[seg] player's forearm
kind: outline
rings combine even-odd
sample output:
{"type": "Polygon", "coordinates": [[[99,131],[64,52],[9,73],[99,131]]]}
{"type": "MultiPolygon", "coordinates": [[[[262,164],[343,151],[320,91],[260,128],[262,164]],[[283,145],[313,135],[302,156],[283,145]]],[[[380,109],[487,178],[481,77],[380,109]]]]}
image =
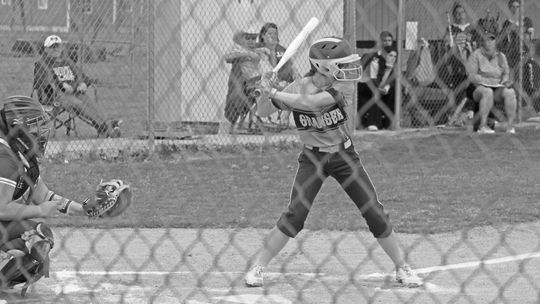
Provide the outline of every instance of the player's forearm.
{"type": "Polygon", "coordinates": [[[14,202],[10,202],[0,207],[0,221],[8,221],[29,219],[42,217],[42,212],[40,207],[35,205],[25,205],[14,202]]]}
{"type": "Polygon", "coordinates": [[[49,190],[46,199],[48,201],[57,201],[59,202],[58,207],[58,211],[61,213],[72,216],[76,216],[85,215],[85,214],[82,207],[82,203],[77,202],[64,197],[57,194],[49,190]]]}
{"type": "Polygon", "coordinates": [[[285,92],[273,91],[275,92],[271,92],[271,97],[277,99],[285,104],[290,107],[302,110],[311,110],[326,106],[331,105],[335,103],[335,101],[331,95],[326,92],[315,94],[310,95],[289,93],[285,92]]]}

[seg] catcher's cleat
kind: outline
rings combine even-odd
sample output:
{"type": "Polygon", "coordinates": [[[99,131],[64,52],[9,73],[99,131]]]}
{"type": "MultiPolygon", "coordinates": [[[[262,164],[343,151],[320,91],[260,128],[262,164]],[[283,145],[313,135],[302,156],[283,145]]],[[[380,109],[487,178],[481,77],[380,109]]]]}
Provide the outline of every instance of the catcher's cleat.
{"type": "Polygon", "coordinates": [[[255,265],[245,276],[245,282],[246,286],[251,287],[259,287],[263,286],[264,282],[263,280],[264,274],[264,267],[260,265],[255,265]]]}
{"type": "Polygon", "coordinates": [[[423,280],[414,273],[410,266],[406,264],[400,267],[396,270],[396,278],[397,282],[398,282],[404,286],[411,288],[415,288],[422,287],[424,284],[423,280]]]}

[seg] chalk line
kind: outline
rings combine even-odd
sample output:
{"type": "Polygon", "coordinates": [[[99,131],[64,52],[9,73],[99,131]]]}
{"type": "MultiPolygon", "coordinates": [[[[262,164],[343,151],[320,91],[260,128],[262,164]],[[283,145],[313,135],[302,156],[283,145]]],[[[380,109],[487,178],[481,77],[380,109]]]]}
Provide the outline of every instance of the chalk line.
{"type": "MultiPolygon", "coordinates": [[[[540,258],[540,252],[531,252],[533,253],[528,253],[484,260],[474,261],[452,264],[428,267],[415,269],[416,274],[426,274],[439,271],[443,271],[459,269],[473,268],[485,265],[492,265],[537,258],[540,258]]],[[[163,275],[192,275],[197,273],[190,271],[103,271],[81,270],[79,271],[65,270],[57,271],[50,273],[59,277],[82,275],[100,275],[104,276],[127,275],[154,275],[158,276],[163,275]]],[[[199,275],[204,275],[208,274],[213,275],[236,275],[243,274],[246,272],[232,271],[213,271],[209,272],[200,272],[199,275]]],[[[287,272],[286,275],[295,275],[315,277],[322,277],[328,275],[324,273],[306,272],[287,272]]],[[[389,274],[375,273],[359,276],[363,278],[374,278],[388,275],[389,274]]],[[[284,275],[283,273],[273,272],[268,272],[267,275],[274,276],[284,275]]]]}

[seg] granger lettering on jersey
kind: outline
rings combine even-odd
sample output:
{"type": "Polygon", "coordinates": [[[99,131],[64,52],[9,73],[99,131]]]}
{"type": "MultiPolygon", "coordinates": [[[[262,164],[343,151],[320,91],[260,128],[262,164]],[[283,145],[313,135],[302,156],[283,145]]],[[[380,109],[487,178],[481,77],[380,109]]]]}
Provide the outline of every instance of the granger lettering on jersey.
{"type": "Polygon", "coordinates": [[[300,130],[305,130],[319,132],[323,132],[336,129],[341,125],[347,120],[347,115],[345,111],[340,107],[336,104],[322,111],[318,112],[305,112],[293,111],[293,115],[297,129],[300,130]]]}

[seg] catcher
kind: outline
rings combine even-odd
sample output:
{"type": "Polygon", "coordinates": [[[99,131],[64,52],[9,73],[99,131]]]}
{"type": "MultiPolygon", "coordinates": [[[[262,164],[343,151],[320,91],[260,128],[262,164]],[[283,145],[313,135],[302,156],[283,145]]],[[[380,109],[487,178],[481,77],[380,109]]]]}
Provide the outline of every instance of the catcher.
{"type": "Polygon", "coordinates": [[[60,213],[67,215],[95,217],[111,217],[119,215],[131,204],[131,193],[128,186],[118,179],[99,184],[95,199],[78,202],[64,197],[49,189],[40,176],[39,158],[44,153],[50,130],[47,126],[49,119],[41,104],[29,97],[23,96],[11,96],[0,102],[0,245],[0,291],[7,291],[17,285],[22,287],[22,296],[24,296],[29,286],[44,276],[48,278],[49,262],[49,253],[54,245],[54,237],[51,229],[46,223],[33,219],[52,217],[60,213]]]}

